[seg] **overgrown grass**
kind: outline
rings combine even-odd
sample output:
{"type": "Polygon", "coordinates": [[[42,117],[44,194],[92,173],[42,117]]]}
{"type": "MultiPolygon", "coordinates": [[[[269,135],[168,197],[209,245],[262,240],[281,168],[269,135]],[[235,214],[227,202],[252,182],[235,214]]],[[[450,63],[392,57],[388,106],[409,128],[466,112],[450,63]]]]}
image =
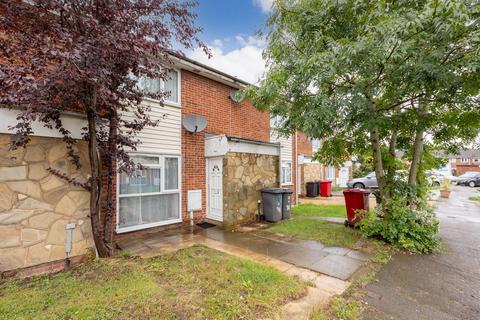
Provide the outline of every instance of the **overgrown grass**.
{"type": "Polygon", "coordinates": [[[474,201],[480,201],[480,196],[472,196],[468,198],[469,200],[474,201]]]}
{"type": "Polygon", "coordinates": [[[359,231],[352,228],[347,228],[342,225],[320,220],[314,220],[306,218],[293,218],[295,219],[286,220],[276,224],[267,230],[267,231],[289,235],[300,239],[309,240],[315,240],[330,246],[338,246],[352,248],[356,242],[361,238],[359,231]]]}
{"type": "Polygon", "coordinates": [[[306,203],[304,204],[300,204],[292,208],[292,213],[296,215],[311,216],[334,217],[346,217],[346,209],[344,205],[320,205],[314,204],[306,203]]]}
{"type": "Polygon", "coordinates": [[[270,318],[278,312],[278,307],[289,300],[298,298],[306,293],[307,284],[281,273],[273,268],[238,258],[201,246],[194,246],[174,253],[150,259],[130,258],[104,259],[87,263],[72,271],[24,280],[10,280],[0,284],[0,319],[241,319],[270,318]]]}

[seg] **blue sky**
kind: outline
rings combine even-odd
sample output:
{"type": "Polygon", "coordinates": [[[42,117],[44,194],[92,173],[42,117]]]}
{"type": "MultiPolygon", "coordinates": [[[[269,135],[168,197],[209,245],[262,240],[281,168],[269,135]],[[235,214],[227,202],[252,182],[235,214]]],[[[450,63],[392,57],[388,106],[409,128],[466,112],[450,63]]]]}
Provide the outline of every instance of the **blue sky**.
{"type": "Polygon", "coordinates": [[[215,40],[220,39],[224,39],[224,45],[229,49],[237,48],[236,44],[234,40],[236,35],[252,35],[261,28],[267,16],[266,14],[256,2],[252,0],[201,0],[195,11],[198,15],[197,24],[205,30],[201,36],[204,41],[211,43],[215,40]]]}
{"type": "Polygon", "coordinates": [[[266,43],[256,35],[256,31],[262,28],[271,8],[272,0],[199,0],[199,6],[194,10],[198,14],[197,25],[204,29],[200,37],[210,48],[213,56],[210,60],[199,50],[188,53],[191,58],[252,83],[256,83],[263,73],[264,69],[264,62],[261,53],[266,43]]]}

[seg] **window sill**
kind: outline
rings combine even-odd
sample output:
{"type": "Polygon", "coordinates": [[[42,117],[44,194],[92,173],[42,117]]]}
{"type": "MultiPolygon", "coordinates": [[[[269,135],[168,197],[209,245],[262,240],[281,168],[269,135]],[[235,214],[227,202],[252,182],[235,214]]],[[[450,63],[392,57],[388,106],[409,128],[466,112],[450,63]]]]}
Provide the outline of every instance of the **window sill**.
{"type": "MultiPolygon", "coordinates": [[[[181,108],[181,103],[179,102],[177,102],[163,101],[163,103],[165,106],[169,106],[174,107],[181,108]]],[[[147,97],[143,97],[143,101],[148,101],[146,102],[161,104],[161,100],[151,98],[147,97]]]]}
{"type": "Polygon", "coordinates": [[[168,225],[182,222],[182,218],[177,218],[179,219],[175,219],[164,221],[153,223],[127,227],[123,228],[116,227],[116,233],[120,234],[123,233],[131,232],[136,231],[147,229],[160,226],[168,225]]]}

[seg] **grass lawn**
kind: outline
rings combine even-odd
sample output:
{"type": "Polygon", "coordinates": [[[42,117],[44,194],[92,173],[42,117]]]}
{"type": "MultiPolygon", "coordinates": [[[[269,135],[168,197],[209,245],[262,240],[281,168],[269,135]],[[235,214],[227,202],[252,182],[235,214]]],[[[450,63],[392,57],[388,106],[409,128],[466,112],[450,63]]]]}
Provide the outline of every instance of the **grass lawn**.
{"type": "Polygon", "coordinates": [[[292,208],[292,213],[296,215],[312,216],[335,217],[346,217],[346,209],[344,205],[319,205],[306,203],[304,204],[300,204],[292,208]]]}
{"type": "Polygon", "coordinates": [[[174,253],[150,259],[128,258],[102,259],[84,264],[68,272],[22,280],[8,280],[0,283],[0,319],[241,319],[271,318],[278,312],[279,306],[306,293],[307,284],[295,278],[290,277],[270,267],[234,257],[202,246],[194,246],[174,253]]]}
{"type": "Polygon", "coordinates": [[[292,218],[294,219],[287,220],[277,223],[268,229],[267,231],[289,235],[300,239],[309,240],[315,240],[329,246],[338,246],[352,248],[357,241],[361,238],[359,231],[352,228],[347,228],[343,225],[332,223],[322,220],[313,220],[305,218],[292,218]]]}
{"type": "Polygon", "coordinates": [[[480,196],[472,196],[468,198],[469,200],[474,201],[480,201],[480,196]]]}

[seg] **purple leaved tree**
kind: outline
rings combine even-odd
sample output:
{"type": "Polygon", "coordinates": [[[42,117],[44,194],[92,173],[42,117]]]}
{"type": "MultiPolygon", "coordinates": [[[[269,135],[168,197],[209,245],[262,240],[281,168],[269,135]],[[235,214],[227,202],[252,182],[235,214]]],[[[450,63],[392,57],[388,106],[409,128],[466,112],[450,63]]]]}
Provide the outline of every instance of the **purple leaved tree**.
{"type": "MultiPolygon", "coordinates": [[[[84,131],[84,139],[88,141],[91,176],[89,181],[80,184],[91,192],[90,211],[94,241],[100,257],[109,256],[112,251],[112,216],[114,211],[113,184],[117,164],[120,170],[130,172],[135,167],[125,150],[135,150],[138,141],[134,136],[145,127],[162,125],[149,119],[149,108],[142,104],[143,93],[137,86],[137,79],[144,77],[167,79],[169,70],[172,66],[171,55],[183,55],[178,48],[189,49],[200,46],[209,56],[208,48],[198,39],[199,28],[194,25],[196,15],[191,11],[197,2],[170,0],[28,0],[0,0],[0,107],[18,109],[17,123],[12,129],[11,148],[25,147],[29,140],[33,122],[40,121],[44,126],[60,131],[67,146],[69,158],[77,167],[81,165],[74,147],[76,141],[62,123],[61,115],[66,112],[75,112],[84,115],[88,124],[84,131]],[[107,199],[104,213],[100,214],[101,176],[107,176],[107,199]],[[133,120],[127,120],[121,115],[127,113],[134,114],[133,120]],[[107,158],[100,159],[100,151],[107,158]]],[[[80,183],[59,172],[52,172],[74,183],[80,183]]],[[[165,92],[153,97],[161,100],[165,97],[165,92]]]]}

